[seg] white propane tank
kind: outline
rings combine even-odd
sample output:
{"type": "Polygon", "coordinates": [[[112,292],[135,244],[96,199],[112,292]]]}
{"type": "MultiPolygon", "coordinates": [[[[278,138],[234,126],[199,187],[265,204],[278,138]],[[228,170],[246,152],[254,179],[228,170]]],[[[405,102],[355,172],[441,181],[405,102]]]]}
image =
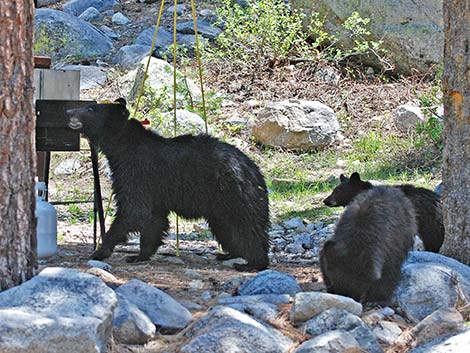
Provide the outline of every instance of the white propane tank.
{"type": "Polygon", "coordinates": [[[36,182],[35,186],[36,196],[36,206],[35,215],[37,219],[37,248],[38,258],[41,259],[46,258],[56,253],[57,253],[57,213],[53,205],[45,201],[47,190],[45,182],[36,182]]]}

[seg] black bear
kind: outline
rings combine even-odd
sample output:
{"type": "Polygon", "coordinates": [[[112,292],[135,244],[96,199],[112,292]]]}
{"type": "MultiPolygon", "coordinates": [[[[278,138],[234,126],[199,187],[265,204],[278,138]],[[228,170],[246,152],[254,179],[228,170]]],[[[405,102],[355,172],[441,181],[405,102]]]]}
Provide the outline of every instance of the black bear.
{"type": "MultiPolygon", "coordinates": [[[[402,190],[412,203],[415,210],[418,229],[418,233],[423,243],[425,250],[438,253],[444,240],[444,230],[441,201],[438,195],[431,190],[406,184],[393,186],[402,190]]],[[[374,187],[371,182],[361,180],[359,175],[356,171],[348,178],[341,174],[340,179],[341,182],[323,202],[328,206],[346,206],[359,194],[374,187]]]]}
{"type": "Polygon", "coordinates": [[[413,239],[417,230],[414,209],[410,201],[400,189],[382,186],[377,186],[356,196],[352,202],[347,206],[337,223],[334,235],[326,241],[320,253],[320,265],[327,291],[331,293],[345,295],[362,302],[376,302],[387,303],[392,295],[401,276],[401,267],[413,245],[413,239]]]}
{"type": "Polygon", "coordinates": [[[226,254],[224,258],[245,258],[247,265],[236,265],[238,270],[262,270],[268,266],[269,239],[267,233],[269,225],[269,210],[266,184],[264,178],[256,164],[235,147],[207,135],[186,135],[173,138],[165,138],[145,128],[136,119],[130,119],[125,100],[120,98],[113,104],[91,104],[85,107],[66,111],[69,127],[79,131],[104,153],[108,160],[113,177],[112,186],[115,194],[117,210],[115,219],[107,232],[99,249],[92,256],[95,260],[109,257],[116,245],[126,241],[128,232],[140,232],[140,252],[138,256],[128,257],[127,262],[148,260],[162,243],[162,239],[168,228],[168,215],[170,210],[187,219],[204,217],[226,254]]]}

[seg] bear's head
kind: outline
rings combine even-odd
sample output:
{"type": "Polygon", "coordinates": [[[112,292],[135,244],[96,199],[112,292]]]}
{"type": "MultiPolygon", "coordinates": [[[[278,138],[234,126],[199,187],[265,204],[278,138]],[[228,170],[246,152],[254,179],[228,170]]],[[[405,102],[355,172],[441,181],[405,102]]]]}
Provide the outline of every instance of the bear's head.
{"type": "Polygon", "coordinates": [[[325,205],[332,207],[341,206],[346,206],[361,192],[372,188],[372,184],[366,181],[362,181],[359,174],[355,171],[349,178],[341,174],[340,177],[340,183],[324,201],[325,205]]]}
{"type": "Polygon", "coordinates": [[[111,103],[95,103],[76,109],[69,109],[65,111],[65,114],[68,119],[68,126],[72,129],[77,130],[84,134],[93,143],[99,145],[99,142],[105,134],[116,134],[127,123],[129,116],[129,112],[126,107],[126,102],[124,98],[120,98],[111,103]]]}

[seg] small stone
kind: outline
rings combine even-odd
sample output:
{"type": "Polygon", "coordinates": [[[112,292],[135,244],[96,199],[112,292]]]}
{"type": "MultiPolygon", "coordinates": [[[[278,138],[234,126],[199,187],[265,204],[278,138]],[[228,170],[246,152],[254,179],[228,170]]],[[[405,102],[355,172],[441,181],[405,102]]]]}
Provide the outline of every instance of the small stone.
{"type": "Polygon", "coordinates": [[[81,14],[77,17],[80,19],[87,22],[95,20],[100,20],[102,17],[101,13],[94,7],[89,7],[81,14]]]}
{"type": "Polygon", "coordinates": [[[88,266],[93,267],[99,268],[106,271],[110,271],[112,268],[112,266],[105,262],[100,261],[96,260],[89,260],[87,263],[88,266]]]}
{"type": "Polygon", "coordinates": [[[189,283],[189,288],[192,290],[199,290],[203,288],[204,288],[204,282],[200,280],[194,280],[189,283]]]}
{"type": "Polygon", "coordinates": [[[305,252],[305,250],[302,246],[301,244],[289,244],[285,247],[285,251],[289,253],[296,254],[301,254],[305,252]]]}
{"type": "Polygon", "coordinates": [[[354,337],[350,334],[342,330],[334,330],[321,335],[316,337],[301,344],[293,353],[327,353],[350,352],[357,352],[361,351],[361,347],[354,337]]]}
{"type": "Polygon", "coordinates": [[[99,278],[104,281],[107,285],[113,289],[117,288],[120,283],[116,277],[107,271],[100,268],[94,267],[90,268],[86,272],[95,276],[99,278]]]}
{"type": "Polygon", "coordinates": [[[367,325],[371,327],[375,325],[380,321],[395,314],[395,311],[389,307],[384,307],[386,308],[375,309],[364,313],[361,317],[361,318],[367,325]]]}
{"type": "Polygon", "coordinates": [[[164,256],[164,261],[168,263],[178,265],[183,265],[184,263],[184,259],[183,261],[180,257],[172,256],[166,256],[165,258],[164,256]]]}
{"type": "Polygon", "coordinates": [[[245,259],[241,258],[232,258],[234,259],[229,259],[224,261],[223,260],[221,264],[224,266],[229,267],[234,267],[235,264],[243,265],[248,263],[247,262],[245,259]]]}
{"type": "Polygon", "coordinates": [[[118,306],[114,314],[113,327],[113,336],[118,342],[126,344],[144,344],[154,337],[156,330],[155,325],[150,320],[138,307],[131,303],[122,296],[118,296],[118,306]]]}
{"type": "MultiPolygon", "coordinates": [[[[183,15],[186,11],[186,5],[184,4],[178,4],[176,7],[176,11],[177,15],[183,15]]],[[[174,14],[174,6],[169,6],[166,11],[168,13],[174,14]]]]}
{"type": "Polygon", "coordinates": [[[212,295],[210,291],[204,291],[201,295],[201,299],[205,301],[207,301],[211,299],[212,299],[212,295]]]}
{"type": "Polygon", "coordinates": [[[219,298],[217,302],[220,304],[225,305],[235,303],[258,302],[264,302],[278,305],[283,304],[289,304],[292,300],[291,296],[284,294],[280,295],[276,294],[260,294],[258,295],[236,296],[232,296],[224,298],[219,298]]]}
{"type": "Polygon", "coordinates": [[[68,175],[73,174],[79,170],[80,166],[80,161],[76,159],[70,158],[59,163],[59,164],[54,170],[54,174],[57,175],[68,175]]]}
{"type": "Polygon", "coordinates": [[[203,9],[199,11],[200,16],[205,18],[209,17],[215,17],[217,14],[213,10],[209,9],[203,9]]]}
{"type": "Polygon", "coordinates": [[[387,345],[393,345],[397,341],[399,337],[402,333],[402,331],[398,324],[393,322],[387,321],[382,320],[377,323],[375,327],[373,327],[372,332],[378,340],[380,342],[387,345]]]}
{"type": "Polygon", "coordinates": [[[294,295],[302,290],[292,275],[272,270],[265,270],[260,272],[255,276],[246,281],[239,287],[238,292],[241,295],[272,294],[285,294],[294,295]]]}
{"type": "Polygon", "coordinates": [[[113,31],[112,29],[105,25],[101,25],[103,26],[100,26],[100,30],[108,37],[116,40],[120,38],[120,35],[113,31]]]}
{"type": "Polygon", "coordinates": [[[193,311],[200,311],[204,308],[202,306],[196,303],[189,301],[179,301],[180,304],[187,309],[193,311]]]}
{"type": "Polygon", "coordinates": [[[256,318],[269,323],[274,322],[279,315],[280,310],[277,305],[269,303],[257,301],[253,301],[251,302],[238,303],[228,304],[227,306],[250,315],[256,318]]]}
{"type": "Polygon", "coordinates": [[[128,18],[121,13],[119,11],[112,16],[112,22],[117,24],[120,25],[125,25],[129,23],[130,21],[128,18]]]}
{"type": "Polygon", "coordinates": [[[359,303],[348,297],[328,293],[314,292],[303,292],[295,294],[294,302],[291,308],[290,315],[291,322],[298,323],[307,320],[331,308],[343,309],[355,315],[360,315],[362,312],[362,305],[359,303]]]}
{"type": "Polygon", "coordinates": [[[202,274],[192,269],[187,269],[184,271],[184,275],[195,278],[202,278],[203,276],[202,274]]]}
{"type": "Polygon", "coordinates": [[[154,324],[164,333],[174,333],[186,327],[192,319],[192,314],[179,303],[166,293],[157,288],[139,280],[130,280],[116,289],[116,293],[121,295],[134,304],[147,315],[154,324]]]}
{"type": "Polygon", "coordinates": [[[304,226],[302,218],[298,217],[296,217],[285,221],[283,224],[285,228],[290,229],[294,229],[299,228],[304,226]]]}

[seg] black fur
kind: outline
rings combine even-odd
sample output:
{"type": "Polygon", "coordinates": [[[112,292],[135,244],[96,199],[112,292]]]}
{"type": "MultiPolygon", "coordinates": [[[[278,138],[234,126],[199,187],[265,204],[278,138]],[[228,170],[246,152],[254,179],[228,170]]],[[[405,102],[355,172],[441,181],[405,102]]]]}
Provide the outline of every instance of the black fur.
{"type": "Polygon", "coordinates": [[[147,260],[157,251],[168,228],[168,215],[170,210],[187,219],[206,218],[214,235],[230,257],[241,257],[247,260],[247,265],[237,265],[239,270],[252,269],[261,270],[267,267],[269,242],[267,232],[269,225],[269,213],[266,183],[258,167],[249,158],[236,148],[207,135],[187,135],[174,138],[164,138],[144,128],[137,120],[128,119],[129,113],[122,98],[117,104],[92,104],[86,107],[66,111],[70,127],[79,130],[95,145],[100,148],[107,158],[113,175],[113,189],[116,195],[117,213],[114,221],[103,240],[101,247],[92,256],[96,259],[102,259],[111,255],[116,244],[126,241],[128,232],[140,232],[141,239],[139,256],[128,258],[130,262],[147,260]]]}
{"type": "MultiPolygon", "coordinates": [[[[441,201],[438,195],[431,190],[406,184],[393,186],[402,190],[412,203],[415,210],[418,228],[418,233],[423,243],[425,250],[438,253],[444,241],[444,230],[441,201]]],[[[359,194],[374,187],[370,182],[361,180],[359,175],[356,171],[348,178],[341,174],[340,179],[341,182],[323,202],[328,206],[346,206],[359,194]]]]}
{"type": "Polygon", "coordinates": [[[347,207],[337,223],[334,235],[330,240],[326,241],[320,253],[320,266],[328,292],[348,296],[356,300],[364,302],[387,302],[392,295],[400,278],[402,265],[413,245],[413,238],[417,231],[414,212],[410,201],[400,189],[382,186],[377,186],[367,191],[360,193],[347,207]]]}

